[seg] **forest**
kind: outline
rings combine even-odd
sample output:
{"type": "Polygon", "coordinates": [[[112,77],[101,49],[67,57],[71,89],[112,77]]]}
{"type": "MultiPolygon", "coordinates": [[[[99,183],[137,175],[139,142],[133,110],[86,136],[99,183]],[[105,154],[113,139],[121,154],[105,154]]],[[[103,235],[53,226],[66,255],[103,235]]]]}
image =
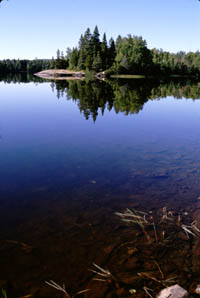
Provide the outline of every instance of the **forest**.
{"type": "Polygon", "coordinates": [[[102,73],[108,76],[115,74],[157,76],[191,76],[199,78],[200,74],[200,51],[188,52],[180,51],[176,53],[172,53],[159,49],[149,49],[147,46],[147,42],[142,37],[129,34],[126,37],[118,36],[115,41],[112,37],[107,41],[106,33],[104,33],[101,40],[98,27],[96,25],[93,32],[88,27],[84,34],[81,34],[77,47],[72,48],[67,48],[66,53],[57,49],[56,58],[48,59],[22,60],[0,60],[0,73],[3,74],[25,72],[33,74],[45,69],[66,69],[79,71],[79,70],[90,73],[102,73]]]}
{"type": "Polygon", "coordinates": [[[1,75],[12,74],[16,74],[22,72],[26,72],[32,74],[33,74],[42,70],[50,68],[50,64],[51,60],[49,59],[40,59],[28,60],[22,59],[24,60],[17,59],[9,60],[11,59],[7,59],[3,60],[0,60],[0,73],[1,75]]]}
{"type": "Polygon", "coordinates": [[[58,49],[56,59],[52,58],[50,68],[68,68],[74,70],[79,70],[99,72],[103,71],[108,75],[112,74],[157,75],[176,75],[199,76],[200,72],[200,52],[188,52],[180,51],[176,53],[172,53],[158,49],[149,49],[147,46],[147,42],[142,37],[129,34],[125,37],[118,36],[115,41],[112,37],[107,41],[106,33],[104,33],[102,39],[100,39],[100,35],[97,25],[92,32],[89,27],[80,37],[78,46],[71,49],[67,47],[66,56],[58,49]]]}

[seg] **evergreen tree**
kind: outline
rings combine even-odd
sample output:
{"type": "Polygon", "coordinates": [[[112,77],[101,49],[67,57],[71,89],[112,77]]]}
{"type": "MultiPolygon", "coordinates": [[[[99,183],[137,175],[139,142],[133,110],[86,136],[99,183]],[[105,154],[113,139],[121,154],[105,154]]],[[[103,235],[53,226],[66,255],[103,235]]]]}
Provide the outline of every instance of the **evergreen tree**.
{"type": "Polygon", "coordinates": [[[55,60],[53,56],[50,63],[50,69],[54,69],[55,67],[55,60]]]}
{"type": "Polygon", "coordinates": [[[92,69],[93,60],[91,55],[86,55],[85,65],[85,69],[90,70],[92,69]]]}
{"type": "Polygon", "coordinates": [[[93,34],[91,38],[91,45],[92,53],[94,58],[96,57],[98,52],[100,48],[100,42],[99,35],[100,37],[99,31],[97,26],[96,25],[93,33],[93,34]]]}
{"type": "Polygon", "coordinates": [[[79,40],[79,50],[81,50],[83,48],[84,44],[84,38],[82,34],[81,35],[81,36],[79,40]]]}
{"type": "Polygon", "coordinates": [[[78,66],[79,56],[79,52],[77,48],[73,48],[71,54],[70,53],[70,58],[69,65],[70,69],[76,69],[78,66]]]}
{"type": "Polygon", "coordinates": [[[113,39],[114,38],[110,38],[109,42],[108,57],[108,68],[110,68],[113,64],[115,59],[116,53],[115,43],[113,39]]]}
{"type": "Polygon", "coordinates": [[[116,40],[116,48],[117,50],[118,46],[120,43],[122,39],[121,35],[118,35],[117,39],[116,40]]]}
{"type": "Polygon", "coordinates": [[[108,48],[106,34],[105,32],[103,35],[103,37],[101,45],[101,51],[102,63],[102,67],[103,69],[107,69],[108,67],[108,48]]]}
{"type": "Polygon", "coordinates": [[[94,60],[93,61],[92,67],[93,69],[94,70],[98,72],[98,71],[102,71],[102,65],[103,67],[102,62],[102,60],[100,52],[98,52],[94,60]]]}
{"type": "Polygon", "coordinates": [[[88,29],[86,30],[83,38],[83,44],[81,49],[85,51],[85,54],[89,53],[90,50],[91,40],[92,35],[91,34],[90,28],[86,28],[88,29]]]}
{"type": "Polygon", "coordinates": [[[84,50],[83,49],[79,51],[78,67],[78,69],[82,70],[85,69],[85,57],[84,50]]]}
{"type": "Polygon", "coordinates": [[[60,50],[58,49],[56,53],[57,55],[57,59],[60,59],[60,50]]]}
{"type": "Polygon", "coordinates": [[[71,48],[68,47],[66,50],[66,58],[69,59],[71,58],[71,54],[72,52],[71,48]]]}
{"type": "Polygon", "coordinates": [[[78,68],[80,69],[84,69],[86,68],[85,64],[86,62],[86,58],[88,62],[87,56],[92,55],[90,48],[91,42],[91,33],[90,28],[87,28],[87,29],[84,34],[84,36],[81,35],[79,42],[79,55],[78,68]]]}

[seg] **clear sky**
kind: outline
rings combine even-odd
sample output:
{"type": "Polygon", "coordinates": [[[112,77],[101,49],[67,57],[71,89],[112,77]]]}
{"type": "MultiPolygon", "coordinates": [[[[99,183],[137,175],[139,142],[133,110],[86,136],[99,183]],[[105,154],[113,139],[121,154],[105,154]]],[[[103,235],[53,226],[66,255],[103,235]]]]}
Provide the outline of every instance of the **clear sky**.
{"type": "Polygon", "coordinates": [[[96,24],[98,26],[100,33],[106,32],[108,40],[111,36],[115,38],[119,35],[125,36],[129,34],[142,36],[147,42],[149,48],[155,47],[174,52],[181,50],[186,51],[195,51],[200,50],[200,2],[196,0],[92,0],[11,0],[7,1],[3,1],[0,7],[0,59],[9,58],[26,58],[30,59],[39,58],[50,58],[56,55],[56,50],[58,49],[65,51],[67,47],[77,46],[80,35],[89,27],[93,30],[96,24]]]}

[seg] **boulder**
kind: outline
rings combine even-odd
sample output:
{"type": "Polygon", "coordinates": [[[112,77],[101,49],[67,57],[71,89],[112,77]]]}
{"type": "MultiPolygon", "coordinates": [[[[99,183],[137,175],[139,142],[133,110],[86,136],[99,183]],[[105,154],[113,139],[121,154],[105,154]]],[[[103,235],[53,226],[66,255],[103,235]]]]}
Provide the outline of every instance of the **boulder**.
{"type": "Polygon", "coordinates": [[[181,287],[177,284],[175,285],[174,285],[170,287],[168,287],[162,290],[157,296],[157,298],[185,298],[189,297],[189,293],[183,288],[181,287]]]}
{"type": "Polygon", "coordinates": [[[200,285],[198,284],[194,292],[199,295],[200,295],[200,285]]]}

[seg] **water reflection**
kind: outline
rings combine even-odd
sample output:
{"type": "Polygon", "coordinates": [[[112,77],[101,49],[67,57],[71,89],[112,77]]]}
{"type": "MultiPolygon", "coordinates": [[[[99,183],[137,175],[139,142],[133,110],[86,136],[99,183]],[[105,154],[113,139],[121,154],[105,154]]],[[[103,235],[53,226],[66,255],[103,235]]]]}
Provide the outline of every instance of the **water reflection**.
{"type": "Polygon", "coordinates": [[[29,82],[40,83],[45,82],[42,78],[35,76],[31,74],[24,72],[20,72],[22,73],[14,74],[10,74],[4,75],[0,74],[0,81],[4,82],[5,83],[14,83],[12,84],[19,83],[17,84],[24,83],[31,83],[29,82]]]}
{"type": "MultiPolygon", "coordinates": [[[[59,297],[60,293],[56,293],[45,285],[44,280],[54,280],[60,284],[65,283],[72,294],[85,288],[93,289],[85,297],[97,298],[106,297],[130,297],[130,289],[137,289],[136,297],[141,298],[146,297],[143,286],[154,289],[151,293],[154,298],[165,281],[175,276],[175,282],[187,288],[200,283],[199,238],[184,233],[183,227],[190,226],[195,220],[199,229],[200,160],[199,149],[200,101],[177,100],[173,98],[200,98],[198,83],[186,80],[162,82],[150,80],[124,81],[58,81],[45,84],[1,84],[0,119],[0,132],[3,136],[0,145],[0,224],[2,228],[0,234],[0,287],[6,287],[8,297],[25,297],[30,294],[34,297],[59,297]],[[118,219],[115,212],[124,212],[128,208],[147,213],[146,220],[154,224],[145,226],[145,231],[137,225],[127,225],[118,219]],[[121,280],[117,290],[114,283],[98,283],[93,280],[94,275],[87,269],[92,267],[93,262],[109,270],[121,280]],[[96,120],[95,125],[83,118],[96,120]],[[77,106],[84,116],[80,116],[77,106]],[[172,96],[161,100],[157,100],[167,96],[172,96]]],[[[8,83],[29,82],[30,77],[3,78],[8,83]]],[[[34,78],[35,82],[41,79],[34,78]]]]}
{"type": "Polygon", "coordinates": [[[74,100],[77,104],[78,107],[87,120],[91,116],[94,121],[97,119],[98,113],[104,114],[105,109],[109,110],[109,111],[113,109],[116,113],[122,112],[126,115],[139,113],[143,108],[144,104],[149,100],[154,100],[171,96],[178,99],[185,98],[200,99],[200,86],[196,81],[184,80],[176,80],[163,82],[151,80],[131,80],[127,81],[123,80],[113,80],[105,82],[101,81],[72,81],[60,81],[52,82],[51,86],[53,91],[56,90],[58,99],[65,96],[67,100],[74,100]]]}

